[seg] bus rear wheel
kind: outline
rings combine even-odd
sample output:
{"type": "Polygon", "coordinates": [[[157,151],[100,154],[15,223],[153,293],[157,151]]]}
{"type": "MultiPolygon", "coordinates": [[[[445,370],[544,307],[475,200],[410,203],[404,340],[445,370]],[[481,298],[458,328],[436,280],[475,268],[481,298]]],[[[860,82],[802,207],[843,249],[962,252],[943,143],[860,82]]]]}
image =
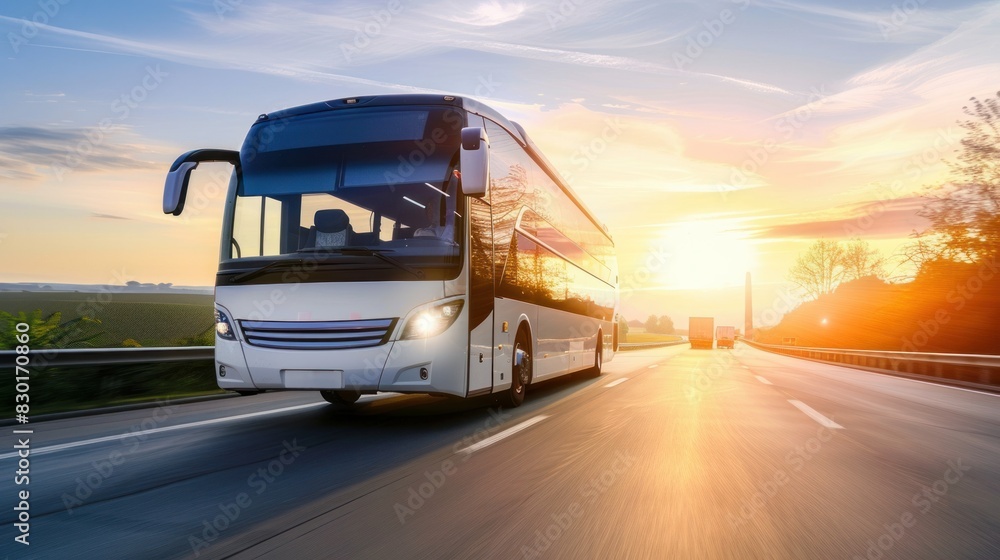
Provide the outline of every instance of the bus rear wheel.
{"type": "Polygon", "coordinates": [[[516,336],[513,351],[511,383],[511,387],[503,393],[500,400],[502,405],[511,408],[519,406],[524,402],[526,387],[530,384],[532,375],[532,358],[530,345],[526,331],[521,328],[516,336]]]}
{"type": "Polygon", "coordinates": [[[323,390],[319,392],[323,398],[329,403],[341,406],[350,406],[357,402],[361,395],[360,391],[346,390],[323,390]]]}
{"type": "Polygon", "coordinates": [[[594,365],[591,367],[579,373],[580,377],[589,378],[596,378],[601,376],[603,365],[603,336],[601,332],[598,332],[596,341],[595,350],[594,365]]]}

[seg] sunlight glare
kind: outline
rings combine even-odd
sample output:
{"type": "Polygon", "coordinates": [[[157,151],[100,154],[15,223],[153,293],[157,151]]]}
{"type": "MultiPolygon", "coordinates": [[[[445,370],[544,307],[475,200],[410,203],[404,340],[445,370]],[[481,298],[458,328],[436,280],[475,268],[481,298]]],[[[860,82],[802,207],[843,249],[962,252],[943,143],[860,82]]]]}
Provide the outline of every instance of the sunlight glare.
{"type": "Polygon", "coordinates": [[[733,230],[730,223],[706,220],[682,222],[669,226],[662,236],[661,243],[667,247],[668,257],[667,265],[661,275],[661,283],[668,289],[713,289],[744,285],[746,272],[752,270],[756,260],[756,249],[754,244],[741,233],[733,230]]]}

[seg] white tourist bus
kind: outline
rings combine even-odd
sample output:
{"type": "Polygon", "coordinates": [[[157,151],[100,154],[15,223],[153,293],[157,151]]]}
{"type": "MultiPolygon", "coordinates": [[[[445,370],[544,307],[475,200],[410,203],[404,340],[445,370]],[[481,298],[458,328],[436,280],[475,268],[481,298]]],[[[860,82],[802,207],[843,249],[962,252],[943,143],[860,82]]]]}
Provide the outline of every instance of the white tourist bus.
{"type": "Polygon", "coordinates": [[[261,115],[251,128],[240,151],[208,149],[185,153],[172,165],[165,184],[164,213],[180,215],[192,171],[200,162],[230,162],[234,168],[225,204],[219,268],[216,279],[216,376],[219,387],[247,394],[268,390],[318,390],[331,403],[349,405],[363,395],[381,391],[470,397],[495,393],[506,406],[519,406],[529,383],[584,370],[597,374],[617,348],[617,269],[613,243],[603,226],[572,192],[517,124],[473,100],[441,95],[385,95],[332,100],[261,115]]]}

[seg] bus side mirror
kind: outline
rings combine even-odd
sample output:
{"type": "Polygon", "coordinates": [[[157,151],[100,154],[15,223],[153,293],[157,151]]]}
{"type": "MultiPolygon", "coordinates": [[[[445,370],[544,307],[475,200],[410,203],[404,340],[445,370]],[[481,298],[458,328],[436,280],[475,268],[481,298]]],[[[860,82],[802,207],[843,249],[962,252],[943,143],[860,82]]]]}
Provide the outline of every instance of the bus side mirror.
{"type": "Polygon", "coordinates": [[[468,127],[462,129],[461,134],[460,164],[461,170],[461,186],[463,194],[468,196],[483,197],[487,195],[489,180],[489,141],[485,129],[481,127],[468,127]]]}
{"type": "Polygon", "coordinates": [[[197,167],[197,162],[185,162],[180,162],[179,166],[176,162],[168,173],[164,187],[163,202],[163,210],[165,214],[180,215],[183,209],[186,197],[191,171],[197,167]]]}
{"type": "Polygon", "coordinates": [[[189,152],[182,155],[172,164],[165,181],[163,197],[163,210],[164,214],[180,215],[183,210],[191,174],[200,162],[227,162],[233,164],[239,172],[239,152],[230,150],[203,149],[189,152]]]}

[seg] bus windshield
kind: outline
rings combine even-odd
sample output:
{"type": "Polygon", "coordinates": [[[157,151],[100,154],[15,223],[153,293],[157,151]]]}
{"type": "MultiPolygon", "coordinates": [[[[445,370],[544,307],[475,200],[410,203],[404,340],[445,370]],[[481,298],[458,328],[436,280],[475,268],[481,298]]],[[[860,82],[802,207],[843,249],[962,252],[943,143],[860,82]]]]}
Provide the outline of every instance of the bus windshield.
{"type": "MultiPolygon", "coordinates": [[[[253,126],[240,153],[241,175],[231,213],[231,243],[223,251],[223,264],[240,262],[260,264],[318,253],[333,255],[373,255],[373,251],[409,266],[457,266],[460,261],[464,205],[458,189],[457,171],[460,131],[464,118],[456,109],[411,107],[355,109],[322,112],[259,122],[253,126]],[[344,251],[363,247],[370,251],[344,251]]],[[[384,259],[370,259],[375,267],[383,264],[384,259]]]]}

